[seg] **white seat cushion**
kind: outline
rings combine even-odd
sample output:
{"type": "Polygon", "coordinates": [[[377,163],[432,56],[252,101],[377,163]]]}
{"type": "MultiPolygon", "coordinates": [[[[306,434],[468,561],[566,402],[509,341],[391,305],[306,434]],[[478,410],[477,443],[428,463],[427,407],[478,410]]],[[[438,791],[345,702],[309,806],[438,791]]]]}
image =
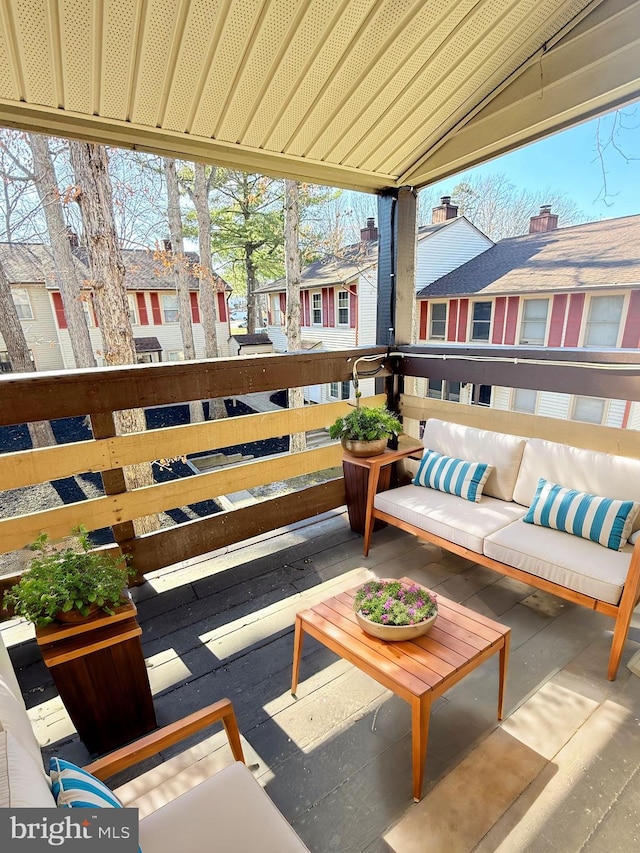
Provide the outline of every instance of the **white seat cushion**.
{"type": "Polygon", "coordinates": [[[520,520],[491,534],[485,541],[484,551],[485,555],[575,591],[612,604],[618,604],[627,574],[633,548],[629,544],[620,552],[605,548],[597,543],[557,530],[526,524],[520,520]]]}
{"type": "Polygon", "coordinates": [[[482,495],[479,503],[470,502],[459,497],[419,486],[408,485],[377,494],[374,503],[376,508],[421,529],[439,536],[477,553],[483,553],[483,540],[492,533],[524,516],[526,510],[518,505],[482,495]]]}
{"type": "Polygon", "coordinates": [[[244,764],[238,762],[224,769],[141,820],[139,839],[142,850],[154,853],[202,853],[209,850],[219,853],[298,853],[307,849],[244,764]]]}
{"type": "Polygon", "coordinates": [[[483,494],[511,502],[525,445],[527,440],[523,437],[484,430],[432,418],[427,420],[423,436],[423,446],[448,456],[461,458],[467,461],[486,463],[494,467],[483,488],[483,494]]]}

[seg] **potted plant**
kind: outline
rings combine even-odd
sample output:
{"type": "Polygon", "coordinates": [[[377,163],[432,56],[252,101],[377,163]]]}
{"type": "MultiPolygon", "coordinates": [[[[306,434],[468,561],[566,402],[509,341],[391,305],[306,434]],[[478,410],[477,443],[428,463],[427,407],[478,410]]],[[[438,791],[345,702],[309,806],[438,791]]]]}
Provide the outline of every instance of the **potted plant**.
{"type": "Polygon", "coordinates": [[[91,551],[92,546],[86,530],[80,527],[74,530],[75,540],[73,545],[57,549],[50,543],[47,534],[41,534],[31,547],[36,553],[28,569],[17,584],[4,594],[3,608],[12,607],[16,615],[21,616],[39,626],[46,626],[54,621],[79,622],[90,618],[99,611],[112,615],[113,609],[127,600],[125,592],[128,578],[133,571],[127,567],[126,557],[102,551],[91,551]]]}
{"type": "Polygon", "coordinates": [[[342,446],[348,452],[355,456],[362,457],[374,456],[384,452],[389,438],[393,435],[398,435],[402,430],[402,425],[392,412],[383,407],[371,408],[357,405],[347,415],[339,417],[329,428],[329,434],[332,439],[341,439],[342,446]]]}
{"type": "Polygon", "coordinates": [[[426,634],[437,618],[437,602],[435,594],[415,584],[406,586],[395,580],[383,580],[381,581],[370,581],[361,586],[356,593],[353,606],[358,623],[366,633],[383,640],[407,640],[426,634]]]}

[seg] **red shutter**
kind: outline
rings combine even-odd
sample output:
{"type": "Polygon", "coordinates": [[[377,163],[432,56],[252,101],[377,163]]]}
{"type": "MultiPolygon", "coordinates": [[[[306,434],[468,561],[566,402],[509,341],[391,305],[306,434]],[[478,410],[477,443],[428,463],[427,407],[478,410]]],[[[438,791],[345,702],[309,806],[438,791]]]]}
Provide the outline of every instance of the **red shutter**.
{"type": "Polygon", "coordinates": [[[280,311],[281,323],[283,326],[286,325],[286,293],[279,293],[279,299],[280,311]]]}
{"type": "Polygon", "coordinates": [[[198,294],[195,292],[190,292],[190,300],[192,320],[193,323],[200,323],[200,315],[198,299],[198,294]]]}
{"type": "Polygon", "coordinates": [[[333,327],[335,326],[335,289],[331,287],[328,291],[328,326],[333,327]]]}
{"type": "Polygon", "coordinates": [[[621,346],[624,348],[637,348],[640,343],[640,290],[635,290],[631,292],[621,346]]]}
{"type": "Polygon", "coordinates": [[[303,316],[303,326],[307,326],[307,327],[311,325],[310,318],[310,295],[309,291],[303,291],[302,294],[303,316]]]}
{"type": "Polygon", "coordinates": [[[465,342],[467,339],[467,327],[468,321],[469,299],[461,299],[459,303],[458,332],[458,336],[457,338],[458,342],[465,342]]]}
{"type": "Polygon", "coordinates": [[[55,292],[52,295],[58,326],[61,330],[67,328],[67,322],[62,301],[61,293],[55,292]]]}
{"type": "Polygon", "coordinates": [[[162,325],[162,315],[160,307],[159,298],[158,293],[152,292],[150,295],[152,311],[153,321],[153,325],[162,325]]]}
{"type": "Polygon", "coordinates": [[[427,340],[427,330],[428,308],[428,301],[424,300],[420,302],[419,340],[427,340]]]}
{"type": "Polygon", "coordinates": [[[149,323],[147,310],[145,298],[144,293],[138,292],[136,294],[136,298],[140,325],[148,325],[149,323]]]}
{"type": "Polygon", "coordinates": [[[519,297],[515,296],[513,297],[509,297],[507,301],[507,308],[505,328],[504,341],[505,345],[514,345],[515,341],[519,306],[519,297]]]}
{"type": "Polygon", "coordinates": [[[218,322],[227,322],[227,305],[224,292],[217,292],[218,314],[218,322]]]}
{"type": "Polygon", "coordinates": [[[350,328],[357,328],[357,296],[356,285],[351,285],[349,289],[349,306],[350,328]]]}
{"type": "Polygon", "coordinates": [[[449,306],[447,336],[447,341],[451,342],[456,341],[457,336],[456,332],[457,328],[458,306],[458,300],[449,300],[449,306]]]}
{"type": "Polygon", "coordinates": [[[558,294],[553,297],[548,344],[549,347],[559,347],[562,343],[562,337],[567,301],[567,294],[558,294]]]}
{"type": "Polygon", "coordinates": [[[322,324],[324,328],[329,326],[328,318],[329,310],[329,305],[328,288],[322,288],[322,324]]]}
{"type": "Polygon", "coordinates": [[[504,325],[506,309],[506,297],[498,297],[495,301],[495,308],[493,329],[492,336],[492,344],[502,344],[504,339],[504,325]]]}
{"type": "Polygon", "coordinates": [[[569,307],[565,335],[564,346],[569,347],[574,347],[578,346],[580,331],[585,299],[585,293],[571,294],[569,302],[569,307]]]}

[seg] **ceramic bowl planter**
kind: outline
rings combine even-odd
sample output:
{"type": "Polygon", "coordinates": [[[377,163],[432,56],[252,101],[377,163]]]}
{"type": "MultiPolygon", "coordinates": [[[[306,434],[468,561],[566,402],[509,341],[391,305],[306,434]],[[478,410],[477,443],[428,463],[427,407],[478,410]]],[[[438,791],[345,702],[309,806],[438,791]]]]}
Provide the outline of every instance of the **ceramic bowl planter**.
{"type": "Polygon", "coordinates": [[[364,632],[379,639],[390,641],[398,641],[414,639],[425,634],[430,630],[437,618],[437,607],[436,596],[428,590],[416,584],[408,584],[395,580],[371,580],[359,587],[355,594],[353,608],[357,622],[364,632]]]}
{"type": "Polygon", "coordinates": [[[356,611],[355,615],[359,625],[365,633],[382,640],[389,641],[405,641],[414,639],[424,635],[431,629],[437,618],[437,612],[427,619],[421,622],[411,625],[386,625],[374,622],[356,611]]]}

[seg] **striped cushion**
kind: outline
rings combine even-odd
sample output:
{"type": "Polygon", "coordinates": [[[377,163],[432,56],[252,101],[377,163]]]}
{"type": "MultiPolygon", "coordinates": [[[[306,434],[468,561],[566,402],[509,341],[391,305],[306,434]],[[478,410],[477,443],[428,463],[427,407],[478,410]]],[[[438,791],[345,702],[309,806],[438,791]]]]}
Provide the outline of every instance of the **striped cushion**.
{"type": "Polygon", "coordinates": [[[414,485],[423,486],[434,489],[461,497],[472,502],[479,502],[484,485],[494,467],[485,463],[471,462],[443,455],[435,451],[426,449],[416,474],[413,480],[414,485]]]}
{"type": "Polygon", "coordinates": [[[573,534],[593,541],[613,550],[620,551],[624,547],[631,532],[634,520],[640,508],[640,504],[633,501],[618,500],[596,496],[567,488],[540,478],[533,501],[523,521],[573,534]]]}
{"type": "Polygon", "coordinates": [[[53,795],[59,807],[94,808],[123,808],[122,803],[106,785],[86,771],[67,761],[57,758],[51,758],[49,768],[53,795]]]}

